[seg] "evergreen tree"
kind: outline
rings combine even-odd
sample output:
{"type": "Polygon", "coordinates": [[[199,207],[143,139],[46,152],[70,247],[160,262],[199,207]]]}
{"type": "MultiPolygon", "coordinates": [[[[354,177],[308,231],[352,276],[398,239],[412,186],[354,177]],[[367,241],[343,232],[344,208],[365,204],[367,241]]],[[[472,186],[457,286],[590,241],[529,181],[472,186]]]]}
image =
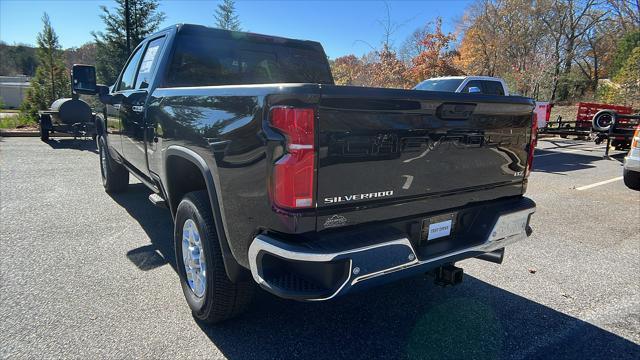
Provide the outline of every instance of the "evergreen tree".
{"type": "Polygon", "coordinates": [[[218,28],[235,31],[241,31],[240,22],[236,13],[234,0],[223,0],[222,3],[219,3],[214,16],[216,20],[216,25],[218,28]]]}
{"type": "MultiPolygon", "coordinates": [[[[100,7],[102,12],[100,16],[105,25],[105,31],[92,33],[96,43],[96,70],[98,81],[110,85],[114,83],[130,54],[127,48],[126,35],[126,15],[125,0],[116,0],[117,6],[111,10],[105,6],[100,7]]],[[[158,10],[159,0],[129,0],[129,21],[131,52],[146,37],[156,31],[161,23],[165,18],[165,14],[158,10]]]]}
{"type": "Polygon", "coordinates": [[[31,86],[27,93],[27,97],[21,108],[25,114],[34,119],[37,117],[37,111],[47,109],[56,99],[70,96],[70,79],[69,72],[65,67],[64,60],[64,56],[60,46],[58,37],[51,25],[49,17],[45,12],[42,18],[43,24],[43,28],[37,37],[37,49],[36,53],[38,62],[35,75],[31,80],[31,86]]]}

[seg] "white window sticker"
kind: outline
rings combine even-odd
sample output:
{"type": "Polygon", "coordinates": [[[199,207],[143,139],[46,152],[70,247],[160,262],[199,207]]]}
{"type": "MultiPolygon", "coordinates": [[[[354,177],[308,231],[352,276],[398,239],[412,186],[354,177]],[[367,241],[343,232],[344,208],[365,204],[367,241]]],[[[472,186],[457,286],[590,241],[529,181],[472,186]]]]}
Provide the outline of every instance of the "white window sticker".
{"type": "Polygon", "coordinates": [[[427,240],[430,240],[450,235],[452,224],[452,220],[448,220],[440,222],[431,224],[430,223],[429,227],[427,240]]]}
{"type": "Polygon", "coordinates": [[[159,48],[159,44],[158,46],[149,47],[146,52],[140,67],[139,73],[148,73],[150,72],[157,52],[159,48]]]}

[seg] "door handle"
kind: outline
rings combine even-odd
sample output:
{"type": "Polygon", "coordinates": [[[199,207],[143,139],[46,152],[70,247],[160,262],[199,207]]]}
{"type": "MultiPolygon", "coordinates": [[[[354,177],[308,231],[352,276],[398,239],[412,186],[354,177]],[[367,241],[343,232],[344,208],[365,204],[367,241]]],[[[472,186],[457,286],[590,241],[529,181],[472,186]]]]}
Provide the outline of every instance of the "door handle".
{"type": "Polygon", "coordinates": [[[113,104],[113,108],[117,110],[119,110],[121,106],[120,104],[113,104]]]}
{"type": "Polygon", "coordinates": [[[144,106],[132,106],[132,111],[140,113],[144,111],[144,106]]]}

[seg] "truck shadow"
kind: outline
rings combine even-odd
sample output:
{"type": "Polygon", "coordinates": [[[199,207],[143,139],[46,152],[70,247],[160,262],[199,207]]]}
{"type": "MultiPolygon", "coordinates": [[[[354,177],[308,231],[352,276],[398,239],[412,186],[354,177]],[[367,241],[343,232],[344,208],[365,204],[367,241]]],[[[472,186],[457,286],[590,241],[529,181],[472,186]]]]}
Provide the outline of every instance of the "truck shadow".
{"type": "MultiPolygon", "coordinates": [[[[315,359],[464,359],[468,358],[487,359],[574,359],[597,358],[640,359],[640,346],[606,330],[465,274],[465,281],[459,286],[444,289],[436,286],[426,277],[408,279],[400,282],[320,303],[305,303],[282,300],[262,291],[257,291],[257,295],[250,309],[240,317],[218,325],[197,324],[227,359],[282,359],[286,358],[315,359]]],[[[143,271],[169,264],[175,269],[175,258],[172,244],[172,224],[168,210],[153,207],[147,199],[150,192],[141,184],[131,184],[128,192],[112,196],[141,226],[149,237],[151,244],[129,251],[126,256],[143,271]]]]}
{"type": "Polygon", "coordinates": [[[49,146],[54,149],[68,149],[92,152],[98,154],[96,142],[89,137],[85,139],[79,138],[80,139],[66,138],[52,138],[45,142],[49,146]]]}
{"type": "MultiPolygon", "coordinates": [[[[533,167],[533,172],[543,172],[561,174],[568,172],[597,167],[593,163],[597,161],[604,161],[604,150],[598,151],[594,151],[590,154],[569,153],[557,151],[552,151],[541,149],[536,149],[533,167]]],[[[611,151],[609,160],[622,163],[626,153],[611,151]]]]}
{"type": "Polygon", "coordinates": [[[462,285],[445,289],[437,287],[427,278],[415,278],[324,303],[301,303],[282,300],[261,291],[249,313],[226,324],[214,326],[200,324],[201,328],[228,359],[277,359],[281,358],[320,359],[507,359],[515,358],[538,359],[601,359],[614,357],[618,359],[637,359],[640,354],[640,346],[608,331],[467,275],[462,285]]]}
{"type": "Polygon", "coordinates": [[[148,271],[163,265],[169,264],[175,269],[175,260],[174,249],[172,244],[173,234],[172,220],[169,210],[153,206],[147,197],[152,193],[145,185],[139,183],[135,184],[130,184],[126,192],[118,194],[109,194],[112,198],[115,201],[127,211],[140,225],[147,235],[151,242],[151,244],[138,248],[130,250],[126,255],[128,259],[140,269],[144,271],[148,271]]]}

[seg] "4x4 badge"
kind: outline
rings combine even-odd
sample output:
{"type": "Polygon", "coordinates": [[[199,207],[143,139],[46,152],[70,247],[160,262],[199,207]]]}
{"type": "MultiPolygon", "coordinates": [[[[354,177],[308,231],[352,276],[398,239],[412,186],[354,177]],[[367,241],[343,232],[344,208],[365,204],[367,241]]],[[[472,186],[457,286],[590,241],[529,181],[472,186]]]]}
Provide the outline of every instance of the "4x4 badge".
{"type": "Polygon", "coordinates": [[[336,214],[328,218],[325,222],[323,226],[326,228],[336,227],[345,225],[347,223],[347,219],[343,216],[339,215],[336,214]]]}

